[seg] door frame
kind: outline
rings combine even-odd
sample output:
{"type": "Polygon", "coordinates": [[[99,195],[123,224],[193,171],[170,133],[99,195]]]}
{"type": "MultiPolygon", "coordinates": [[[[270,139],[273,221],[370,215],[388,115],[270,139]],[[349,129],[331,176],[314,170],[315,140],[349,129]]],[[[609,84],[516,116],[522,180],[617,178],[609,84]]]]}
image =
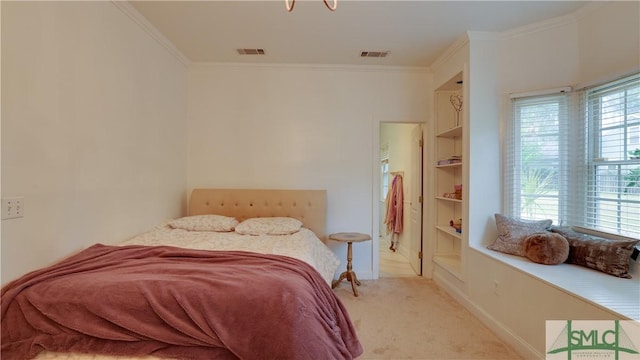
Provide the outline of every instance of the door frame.
{"type": "MultiPolygon", "coordinates": [[[[383,123],[390,124],[413,124],[422,126],[422,134],[423,138],[422,155],[423,162],[422,171],[422,187],[423,205],[427,186],[424,171],[424,160],[427,158],[425,152],[426,147],[424,142],[426,138],[427,125],[425,121],[397,121],[379,120],[373,119],[373,124],[372,129],[373,135],[372,148],[372,211],[371,215],[372,219],[372,273],[373,279],[379,279],[379,262],[380,222],[379,218],[381,197],[380,196],[381,179],[380,176],[380,128],[383,123]]],[[[424,239],[425,233],[425,210],[423,206],[422,213],[422,248],[423,256],[421,260],[422,277],[425,273],[425,255],[424,257],[425,243],[424,239]]]]}

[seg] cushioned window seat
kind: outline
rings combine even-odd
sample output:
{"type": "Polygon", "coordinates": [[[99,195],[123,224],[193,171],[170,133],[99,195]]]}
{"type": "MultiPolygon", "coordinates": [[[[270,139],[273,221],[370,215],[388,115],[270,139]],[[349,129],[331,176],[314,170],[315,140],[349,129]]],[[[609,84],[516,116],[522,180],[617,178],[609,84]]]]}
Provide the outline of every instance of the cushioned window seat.
{"type": "Polygon", "coordinates": [[[631,262],[629,273],[634,277],[630,279],[620,278],[582,266],[570,264],[546,265],[535,263],[526,258],[502,253],[487,249],[483,247],[473,247],[473,249],[511,266],[567,293],[587,301],[617,314],[621,317],[640,321],[640,263],[631,262]]]}

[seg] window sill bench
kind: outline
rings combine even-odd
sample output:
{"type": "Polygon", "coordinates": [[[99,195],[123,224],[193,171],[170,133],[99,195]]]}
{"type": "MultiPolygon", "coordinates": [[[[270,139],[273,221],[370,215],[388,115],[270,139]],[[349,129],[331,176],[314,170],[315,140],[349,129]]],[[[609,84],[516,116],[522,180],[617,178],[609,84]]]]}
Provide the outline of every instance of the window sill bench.
{"type": "Polygon", "coordinates": [[[487,249],[483,247],[471,247],[476,251],[495,259],[544,282],[562,291],[591,303],[616,314],[623,318],[640,321],[640,263],[631,262],[630,271],[632,279],[620,278],[585,267],[571,264],[547,265],[534,263],[527,258],[505,254],[487,249]]]}

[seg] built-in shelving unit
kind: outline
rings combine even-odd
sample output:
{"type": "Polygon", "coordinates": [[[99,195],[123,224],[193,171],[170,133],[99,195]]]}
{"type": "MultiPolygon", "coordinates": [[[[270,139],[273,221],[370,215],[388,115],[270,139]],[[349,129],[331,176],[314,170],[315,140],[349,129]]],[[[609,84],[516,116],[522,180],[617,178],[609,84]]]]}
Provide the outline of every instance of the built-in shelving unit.
{"type": "Polygon", "coordinates": [[[463,263],[464,259],[464,247],[466,247],[465,220],[463,216],[463,211],[466,201],[463,187],[461,193],[456,194],[455,186],[462,186],[464,173],[464,161],[463,155],[464,137],[464,113],[465,99],[462,99],[462,108],[459,114],[452,103],[452,97],[462,98],[463,93],[462,72],[460,72],[436,90],[434,102],[435,113],[433,135],[434,157],[435,161],[433,165],[434,207],[432,222],[434,226],[433,232],[434,236],[433,253],[432,258],[435,265],[461,281],[464,281],[463,263]],[[461,232],[457,232],[450,222],[462,219],[461,232]]]}

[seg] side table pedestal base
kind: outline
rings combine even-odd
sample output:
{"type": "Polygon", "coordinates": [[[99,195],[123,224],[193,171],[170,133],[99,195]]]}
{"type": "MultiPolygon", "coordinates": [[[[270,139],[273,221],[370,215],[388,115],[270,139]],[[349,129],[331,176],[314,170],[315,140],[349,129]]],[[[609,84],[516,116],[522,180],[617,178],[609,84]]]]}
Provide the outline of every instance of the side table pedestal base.
{"type": "Polygon", "coordinates": [[[360,286],[361,284],[359,280],[358,280],[355,272],[351,270],[348,270],[343,272],[338,279],[339,280],[334,280],[332,284],[332,288],[336,287],[345,279],[351,283],[351,285],[353,292],[356,297],[358,296],[358,292],[356,286],[360,286]]]}

